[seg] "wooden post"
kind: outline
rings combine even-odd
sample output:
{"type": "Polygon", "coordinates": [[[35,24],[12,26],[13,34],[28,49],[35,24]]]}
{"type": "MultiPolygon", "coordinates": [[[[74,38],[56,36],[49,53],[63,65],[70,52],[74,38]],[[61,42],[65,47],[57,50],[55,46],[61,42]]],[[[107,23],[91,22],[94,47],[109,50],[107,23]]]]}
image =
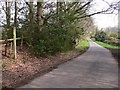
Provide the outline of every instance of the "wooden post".
{"type": "Polygon", "coordinates": [[[14,27],[13,30],[13,45],[14,43],[13,48],[14,59],[16,59],[16,27],[14,27]]]}
{"type": "Polygon", "coordinates": [[[16,32],[17,20],[17,0],[15,2],[15,9],[14,22],[13,35],[13,45],[14,43],[13,49],[14,59],[16,59],[16,32]]]}

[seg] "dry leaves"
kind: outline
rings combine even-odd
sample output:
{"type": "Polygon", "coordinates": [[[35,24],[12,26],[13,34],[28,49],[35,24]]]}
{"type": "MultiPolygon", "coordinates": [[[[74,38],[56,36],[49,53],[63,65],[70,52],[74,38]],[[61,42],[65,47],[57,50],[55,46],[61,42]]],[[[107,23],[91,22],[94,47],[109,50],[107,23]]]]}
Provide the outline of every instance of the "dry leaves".
{"type": "Polygon", "coordinates": [[[46,58],[40,57],[35,57],[35,56],[30,54],[28,49],[23,48],[25,49],[21,50],[18,49],[17,52],[18,50],[17,55],[17,60],[14,60],[10,58],[4,57],[3,60],[3,64],[2,75],[3,75],[2,79],[2,83],[3,87],[9,87],[14,88],[21,85],[25,82],[25,83],[29,81],[29,79],[31,79],[35,78],[38,73],[39,75],[44,72],[48,71],[51,67],[52,70],[52,67],[56,67],[56,65],[58,65],[66,61],[67,61],[72,58],[76,57],[81,53],[77,51],[71,51],[63,53],[60,53],[53,56],[47,56],[46,58]]]}

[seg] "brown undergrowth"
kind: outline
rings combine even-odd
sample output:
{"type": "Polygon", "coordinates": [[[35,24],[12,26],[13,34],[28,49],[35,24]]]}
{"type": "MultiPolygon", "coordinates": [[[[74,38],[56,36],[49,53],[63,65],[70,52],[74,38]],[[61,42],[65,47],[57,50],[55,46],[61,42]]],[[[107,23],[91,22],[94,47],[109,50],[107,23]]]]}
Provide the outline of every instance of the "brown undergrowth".
{"type": "Polygon", "coordinates": [[[17,59],[15,60],[11,59],[13,58],[7,57],[3,57],[2,74],[2,87],[4,88],[8,87],[6,88],[14,88],[18,87],[27,83],[31,80],[51,70],[55,68],[57,68],[58,65],[70,60],[73,58],[74,58],[86,51],[89,48],[82,49],[78,51],[79,50],[74,50],[62,53],[56,53],[58,54],[51,56],[53,55],[50,55],[46,57],[37,57],[34,55],[30,53],[29,49],[28,49],[24,47],[22,50],[18,47],[17,50],[17,59]]]}

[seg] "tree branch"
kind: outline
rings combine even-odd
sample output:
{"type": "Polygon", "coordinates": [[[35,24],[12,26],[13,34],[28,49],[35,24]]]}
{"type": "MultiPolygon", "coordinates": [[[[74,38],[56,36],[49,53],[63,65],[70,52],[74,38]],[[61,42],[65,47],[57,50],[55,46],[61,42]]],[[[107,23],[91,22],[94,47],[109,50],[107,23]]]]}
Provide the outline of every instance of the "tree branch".
{"type": "Polygon", "coordinates": [[[85,4],[75,11],[77,12],[85,7],[90,4],[93,0],[91,0],[85,4]]]}
{"type": "Polygon", "coordinates": [[[97,14],[103,13],[109,11],[110,8],[109,8],[106,10],[97,12],[87,15],[86,15],[79,17],[79,19],[83,18],[90,17],[97,14]]]}

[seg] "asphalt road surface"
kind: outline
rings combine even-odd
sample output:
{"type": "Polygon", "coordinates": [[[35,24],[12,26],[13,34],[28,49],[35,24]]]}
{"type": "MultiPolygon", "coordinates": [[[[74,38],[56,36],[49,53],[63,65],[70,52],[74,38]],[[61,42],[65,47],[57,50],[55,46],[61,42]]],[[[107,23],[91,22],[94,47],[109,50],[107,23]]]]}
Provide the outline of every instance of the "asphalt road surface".
{"type": "Polygon", "coordinates": [[[97,44],[91,40],[89,38],[90,47],[87,52],[86,52],[80,56],[74,59],[63,64],[58,66],[59,67],[50,72],[46,74],[35,79],[29,83],[19,88],[117,88],[118,86],[118,64],[115,59],[114,59],[109,51],[110,50],[108,50],[97,44]]]}

